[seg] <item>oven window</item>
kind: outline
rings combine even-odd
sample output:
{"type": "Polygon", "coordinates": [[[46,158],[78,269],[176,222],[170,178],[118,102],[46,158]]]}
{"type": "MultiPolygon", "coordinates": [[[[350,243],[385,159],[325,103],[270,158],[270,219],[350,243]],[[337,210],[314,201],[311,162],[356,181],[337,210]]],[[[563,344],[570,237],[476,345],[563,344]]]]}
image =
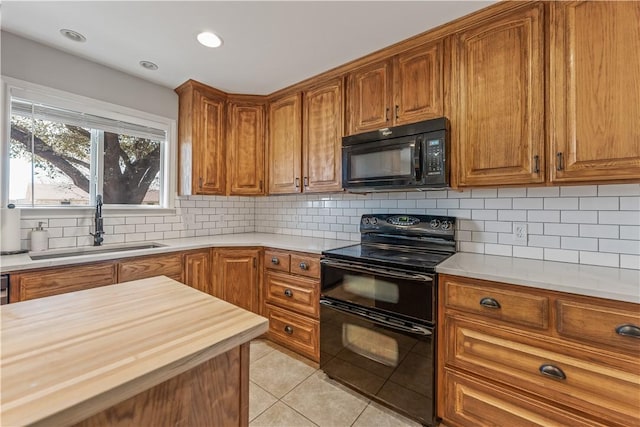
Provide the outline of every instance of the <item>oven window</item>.
{"type": "Polygon", "coordinates": [[[394,367],[398,365],[399,357],[399,352],[396,340],[382,333],[380,333],[372,329],[360,326],[350,323],[343,323],[342,343],[344,347],[355,353],[384,365],[394,367]]]}
{"type": "Polygon", "coordinates": [[[430,322],[435,320],[433,316],[434,292],[435,283],[399,278],[394,278],[379,274],[360,273],[342,268],[323,264],[322,269],[322,295],[333,299],[357,304],[361,306],[383,310],[391,314],[395,313],[421,320],[430,322]]]}
{"type": "Polygon", "coordinates": [[[355,297],[361,297],[367,300],[375,300],[390,303],[397,304],[399,300],[399,291],[396,283],[373,276],[355,275],[345,274],[343,281],[344,290],[349,294],[355,297]]]}
{"type": "Polygon", "coordinates": [[[391,147],[387,150],[372,152],[367,152],[360,154],[352,153],[349,159],[350,165],[350,180],[356,180],[377,177],[406,176],[412,174],[412,148],[409,146],[402,146],[398,147],[391,147]]]}

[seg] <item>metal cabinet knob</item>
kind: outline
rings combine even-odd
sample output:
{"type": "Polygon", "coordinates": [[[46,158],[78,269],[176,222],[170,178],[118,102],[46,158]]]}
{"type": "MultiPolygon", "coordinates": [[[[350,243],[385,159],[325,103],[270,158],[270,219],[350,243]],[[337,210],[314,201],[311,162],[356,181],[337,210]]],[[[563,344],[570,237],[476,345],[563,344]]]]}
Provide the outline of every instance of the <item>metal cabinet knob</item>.
{"type": "Polygon", "coordinates": [[[306,262],[301,262],[299,265],[300,269],[304,270],[308,270],[308,264],[304,263],[306,262]]]}
{"type": "Polygon", "coordinates": [[[288,334],[289,335],[293,334],[293,328],[291,326],[287,325],[284,328],[284,332],[288,334]]]}
{"type": "Polygon", "coordinates": [[[292,297],[293,293],[294,292],[290,291],[292,290],[287,288],[287,289],[284,290],[284,295],[287,297],[292,297]]]}
{"type": "Polygon", "coordinates": [[[486,308],[495,309],[499,309],[502,307],[501,306],[498,301],[493,298],[489,297],[485,297],[480,300],[479,304],[482,306],[486,308]]]}
{"type": "Polygon", "coordinates": [[[542,364],[539,369],[540,373],[546,376],[559,380],[566,380],[566,376],[562,369],[550,364],[542,364]]]}
{"type": "Polygon", "coordinates": [[[276,257],[272,257],[271,262],[272,264],[277,265],[280,263],[279,259],[276,257]]]}

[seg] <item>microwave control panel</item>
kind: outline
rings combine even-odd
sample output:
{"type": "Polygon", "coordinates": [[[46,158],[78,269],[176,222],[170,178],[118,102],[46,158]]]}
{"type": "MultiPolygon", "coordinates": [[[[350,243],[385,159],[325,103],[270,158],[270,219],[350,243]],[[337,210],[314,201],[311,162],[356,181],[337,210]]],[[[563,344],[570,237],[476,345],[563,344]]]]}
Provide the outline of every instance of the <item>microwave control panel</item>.
{"type": "Polygon", "coordinates": [[[425,160],[426,164],[426,175],[428,176],[444,174],[445,160],[444,139],[437,138],[439,139],[426,139],[426,156],[425,160]]]}

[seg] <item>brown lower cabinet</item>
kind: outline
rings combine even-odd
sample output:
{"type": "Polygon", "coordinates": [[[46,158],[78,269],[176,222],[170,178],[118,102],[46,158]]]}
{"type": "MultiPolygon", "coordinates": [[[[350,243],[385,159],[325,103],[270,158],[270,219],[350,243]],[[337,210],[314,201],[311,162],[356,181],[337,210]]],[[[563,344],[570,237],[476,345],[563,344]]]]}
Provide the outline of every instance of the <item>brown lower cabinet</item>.
{"type": "Polygon", "coordinates": [[[264,255],[264,298],[265,302],[263,315],[269,319],[269,329],[268,338],[319,363],[320,350],[319,345],[319,304],[320,282],[320,257],[315,255],[271,249],[266,249],[264,255]]]}
{"type": "Polygon", "coordinates": [[[447,426],[518,425],[537,426],[560,425],[575,425],[640,426],[640,340],[632,334],[626,334],[624,328],[636,330],[640,329],[640,310],[636,304],[566,294],[488,281],[443,275],[440,282],[439,357],[438,414],[447,426]]]}
{"type": "Polygon", "coordinates": [[[207,248],[199,250],[190,251],[183,254],[183,283],[208,294],[213,295],[212,279],[211,274],[211,250],[207,248]]]}
{"type": "Polygon", "coordinates": [[[260,273],[261,248],[217,248],[213,249],[213,295],[244,309],[260,314],[261,310],[260,273]]]}
{"type": "Polygon", "coordinates": [[[124,282],[162,275],[178,281],[182,281],[182,254],[178,252],[160,255],[154,255],[130,259],[121,260],[118,264],[118,282],[124,282]]]}

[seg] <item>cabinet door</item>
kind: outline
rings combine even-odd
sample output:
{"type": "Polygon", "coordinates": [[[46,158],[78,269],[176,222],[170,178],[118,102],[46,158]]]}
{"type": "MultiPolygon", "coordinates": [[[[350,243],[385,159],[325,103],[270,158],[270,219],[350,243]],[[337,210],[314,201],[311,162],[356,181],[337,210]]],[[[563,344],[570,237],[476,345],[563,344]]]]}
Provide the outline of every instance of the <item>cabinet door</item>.
{"type": "Polygon", "coordinates": [[[566,182],[640,179],[640,42],[640,2],[628,1],[622,2],[551,2],[550,100],[550,158],[551,180],[555,182],[566,182]]]}
{"type": "Polygon", "coordinates": [[[225,194],[225,161],[224,138],[224,100],[207,97],[199,91],[194,92],[195,100],[194,118],[197,124],[193,144],[194,180],[197,184],[193,193],[206,195],[217,194],[225,194]]]}
{"type": "Polygon", "coordinates": [[[451,131],[454,167],[453,180],[458,179],[458,186],[469,186],[538,183],[544,181],[544,129],[543,125],[544,103],[544,73],[543,4],[538,3],[483,23],[454,35],[451,41],[452,66],[451,71],[451,131]]]}
{"type": "Polygon", "coordinates": [[[229,106],[228,122],[229,136],[229,153],[228,194],[233,195],[259,195],[264,194],[264,123],[265,109],[263,103],[231,102],[229,106]]]}
{"type": "Polygon", "coordinates": [[[182,281],[182,256],[179,252],[163,255],[156,255],[124,260],[118,263],[118,281],[119,283],[162,275],[166,276],[177,281],[182,281]]]}
{"type": "Polygon", "coordinates": [[[269,194],[285,194],[301,192],[301,158],[302,152],[301,111],[301,94],[297,93],[270,103],[269,110],[269,194]]]}
{"type": "Polygon", "coordinates": [[[305,92],[304,101],[304,108],[303,173],[304,192],[324,192],[341,190],[341,139],[343,135],[343,88],[342,79],[340,78],[305,92]]]}
{"type": "Polygon", "coordinates": [[[260,297],[258,268],[260,249],[234,249],[224,248],[214,250],[214,295],[228,302],[245,309],[259,314],[261,305],[260,297]]]}
{"type": "Polygon", "coordinates": [[[391,126],[391,114],[390,107],[392,103],[392,60],[379,61],[354,71],[348,77],[347,113],[348,117],[348,134],[355,134],[391,126]]]}
{"type": "Polygon", "coordinates": [[[411,123],[432,118],[441,117],[443,113],[443,41],[438,41],[401,54],[395,57],[393,74],[394,82],[394,125],[411,123]]]}
{"type": "Polygon", "coordinates": [[[213,295],[213,290],[211,281],[210,260],[210,249],[205,249],[184,254],[184,283],[200,291],[213,295]]]}
{"type": "Polygon", "coordinates": [[[10,301],[15,302],[23,301],[65,293],[78,291],[116,283],[116,263],[97,263],[88,265],[76,265],[65,267],[11,274],[10,301]]]}

